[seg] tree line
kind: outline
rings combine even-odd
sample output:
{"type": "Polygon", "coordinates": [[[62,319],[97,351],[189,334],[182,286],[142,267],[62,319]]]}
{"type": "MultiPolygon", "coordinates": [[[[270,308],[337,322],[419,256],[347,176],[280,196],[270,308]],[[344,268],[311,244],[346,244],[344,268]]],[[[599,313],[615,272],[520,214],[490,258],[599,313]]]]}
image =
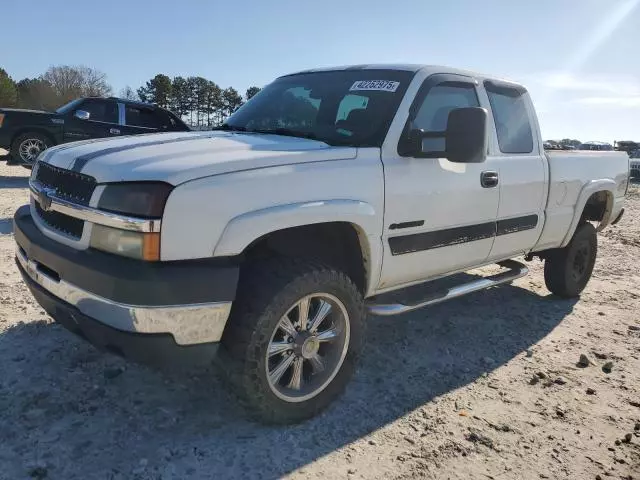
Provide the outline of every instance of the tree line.
{"type": "MultiPolygon", "coordinates": [[[[193,126],[208,127],[218,125],[245,102],[259,92],[260,88],[254,86],[247,89],[243,97],[234,87],[222,88],[213,81],[200,77],[187,77],[177,76],[173,78],[159,73],[136,90],[128,86],[119,91],[119,97],[154,104],[171,110],[193,126]]],[[[45,73],[35,78],[25,78],[15,82],[4,69],[0,68],[0,107],[15,107],[50,111],[78,97],[105,97],[111,95],[113,91],[105,73],[88,66],[50,66],[45,73]]]]}
{"type": "MultiPolygon", "coordinates": [[[[223,89],[214,82],[202,77],[186,77],[178,76],[171,78],[163,74],[158,74],[136,90],[137,96],[143,102],[152,103],[172,111],[183,118],[187,119],[192,126],[207,126],[218,125],[227,117],[236,110],[246,101],[261,90],[257,87],[251,87],[246,90],[244,98],[235,88],[231,87],[223,89]]],[[[130,96],[133,91],[127,86],[123,94],[130,96]]]]}

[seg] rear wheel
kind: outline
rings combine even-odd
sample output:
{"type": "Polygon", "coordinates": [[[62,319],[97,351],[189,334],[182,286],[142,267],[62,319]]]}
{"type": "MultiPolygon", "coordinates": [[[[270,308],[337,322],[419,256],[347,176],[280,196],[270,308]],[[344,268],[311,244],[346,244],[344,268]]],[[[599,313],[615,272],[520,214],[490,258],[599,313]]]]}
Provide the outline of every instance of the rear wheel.
{"type": "Polygon", "coordinates": [[[28,168],[32,167],[39,154],[51,145],[50,139],[44,135],[36,132],[28,132],[18,136],[12,143],[11,148],[12,164],[19,164],[28,168]]]}
{"type": "Polygon", "coordinates": [[[589,222],[579,226],[570,242],[565,248],[554,250],[547,255],[544,268],[545,284],[552,293],[565,298],[570,298],[578,296],[586,286],[592,274],[597,254],[597,235],[596,230],[589,222]]]}
{"type": "Polygon", "coordinates": [[[225,358],[222,367],[227,370],[239,394],[251,413],[261,420],[271,423],[289,423],[298,422],[315,415],[341,394],[352,375],[363,344],[364,334],[364,310],[362,294],[345,274],[325,265],[281,259],[250,267],[250,271],[244,273],[232,315],[222,340],[225,358]]]}

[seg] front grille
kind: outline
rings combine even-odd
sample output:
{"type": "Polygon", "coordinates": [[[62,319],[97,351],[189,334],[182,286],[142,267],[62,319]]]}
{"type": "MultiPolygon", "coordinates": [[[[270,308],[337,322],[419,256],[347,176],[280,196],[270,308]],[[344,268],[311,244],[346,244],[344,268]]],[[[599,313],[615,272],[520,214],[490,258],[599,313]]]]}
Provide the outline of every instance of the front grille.
{"type": "Polygon", "coordinates": [[[84,221],[76,218],[75,218],[53,211],[47,211],[43,210],[38,202],[35,202],[35,208],[38,215],[43,222],[49,227],[57,231],[67,235],[77,240],[82,237],[84,221]]]}
{"type": "Polygon", "coordinates": [[[68,170],[56,167],[46,163],[38,163],[35,180],[46,187],[54,188],[56,191],[56,195],[82,205],[88,205],[96,185],[96,181],[93,177],[68,170]]]}

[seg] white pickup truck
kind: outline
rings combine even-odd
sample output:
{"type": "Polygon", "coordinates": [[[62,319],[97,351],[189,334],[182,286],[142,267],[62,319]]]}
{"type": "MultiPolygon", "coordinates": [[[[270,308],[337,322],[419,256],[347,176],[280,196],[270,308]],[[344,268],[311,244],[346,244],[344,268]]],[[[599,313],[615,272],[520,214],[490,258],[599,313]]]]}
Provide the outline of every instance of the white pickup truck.
{"type": "Polygon", "coordinates": [[[296,422],[316,414],[343,390],[362,350],[367,312],[391,316],[513,280],[528,271],[515,257],[544,258],[546,285],[561,297],[579,296],[590,278],[596,258],[596,231],[620,220],[629,180],[629,160],[625,152],[544,152],[534,108],[524,86],[476,74],[442,67],[405,65],[360,65],[340,68],[306,71],[278,78],[231,116],[216,132],[169,133],[85,141],[53,147],[40,155],[30,178],[31,201],[14,214],[17,265],[36,299],[57,322],[102,348],[140,361],[166,363],[218,360],[253,413],[269,422],[296,422]],[[501,273],[439,290],[441,278],[488,264],[500,264],[501,273]],[[412,286],[412,300],[401,300],[403,289],[412,286]]]}

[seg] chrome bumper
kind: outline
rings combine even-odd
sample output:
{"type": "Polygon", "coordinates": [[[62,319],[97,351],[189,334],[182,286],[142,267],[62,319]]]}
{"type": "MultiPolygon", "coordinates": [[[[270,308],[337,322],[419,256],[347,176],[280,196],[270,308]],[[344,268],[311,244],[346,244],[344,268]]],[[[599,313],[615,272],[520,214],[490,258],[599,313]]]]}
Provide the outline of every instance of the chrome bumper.
{"type": "Polygon", "coordinates": [[[145,219],[117,214],[78,204],[57,196],[54,189],[45,187],[36,181],[30,181],[29,184],[31,195],[34,199],[46,211],[52,211],[89,222],[120,229],[143,232],[159,232],[161,227],[161,219],[145,219]]]}
{"type": "Polygon", "coordinates": [[[18,262],[30,278],[41,287],[63,301],[75,307],[82,313],[104,324],[122,331],[142,333],[167,333],[172,335],[178,345],[191,345],[204,343],[219,342],[231,310],[232,302],[222,302],[167,306],[146,306],[121,304],[93,294],[67,282],[53,278],[35,261],[27,258],[23,251],[19,247],[15,254],[18,262]]]}

